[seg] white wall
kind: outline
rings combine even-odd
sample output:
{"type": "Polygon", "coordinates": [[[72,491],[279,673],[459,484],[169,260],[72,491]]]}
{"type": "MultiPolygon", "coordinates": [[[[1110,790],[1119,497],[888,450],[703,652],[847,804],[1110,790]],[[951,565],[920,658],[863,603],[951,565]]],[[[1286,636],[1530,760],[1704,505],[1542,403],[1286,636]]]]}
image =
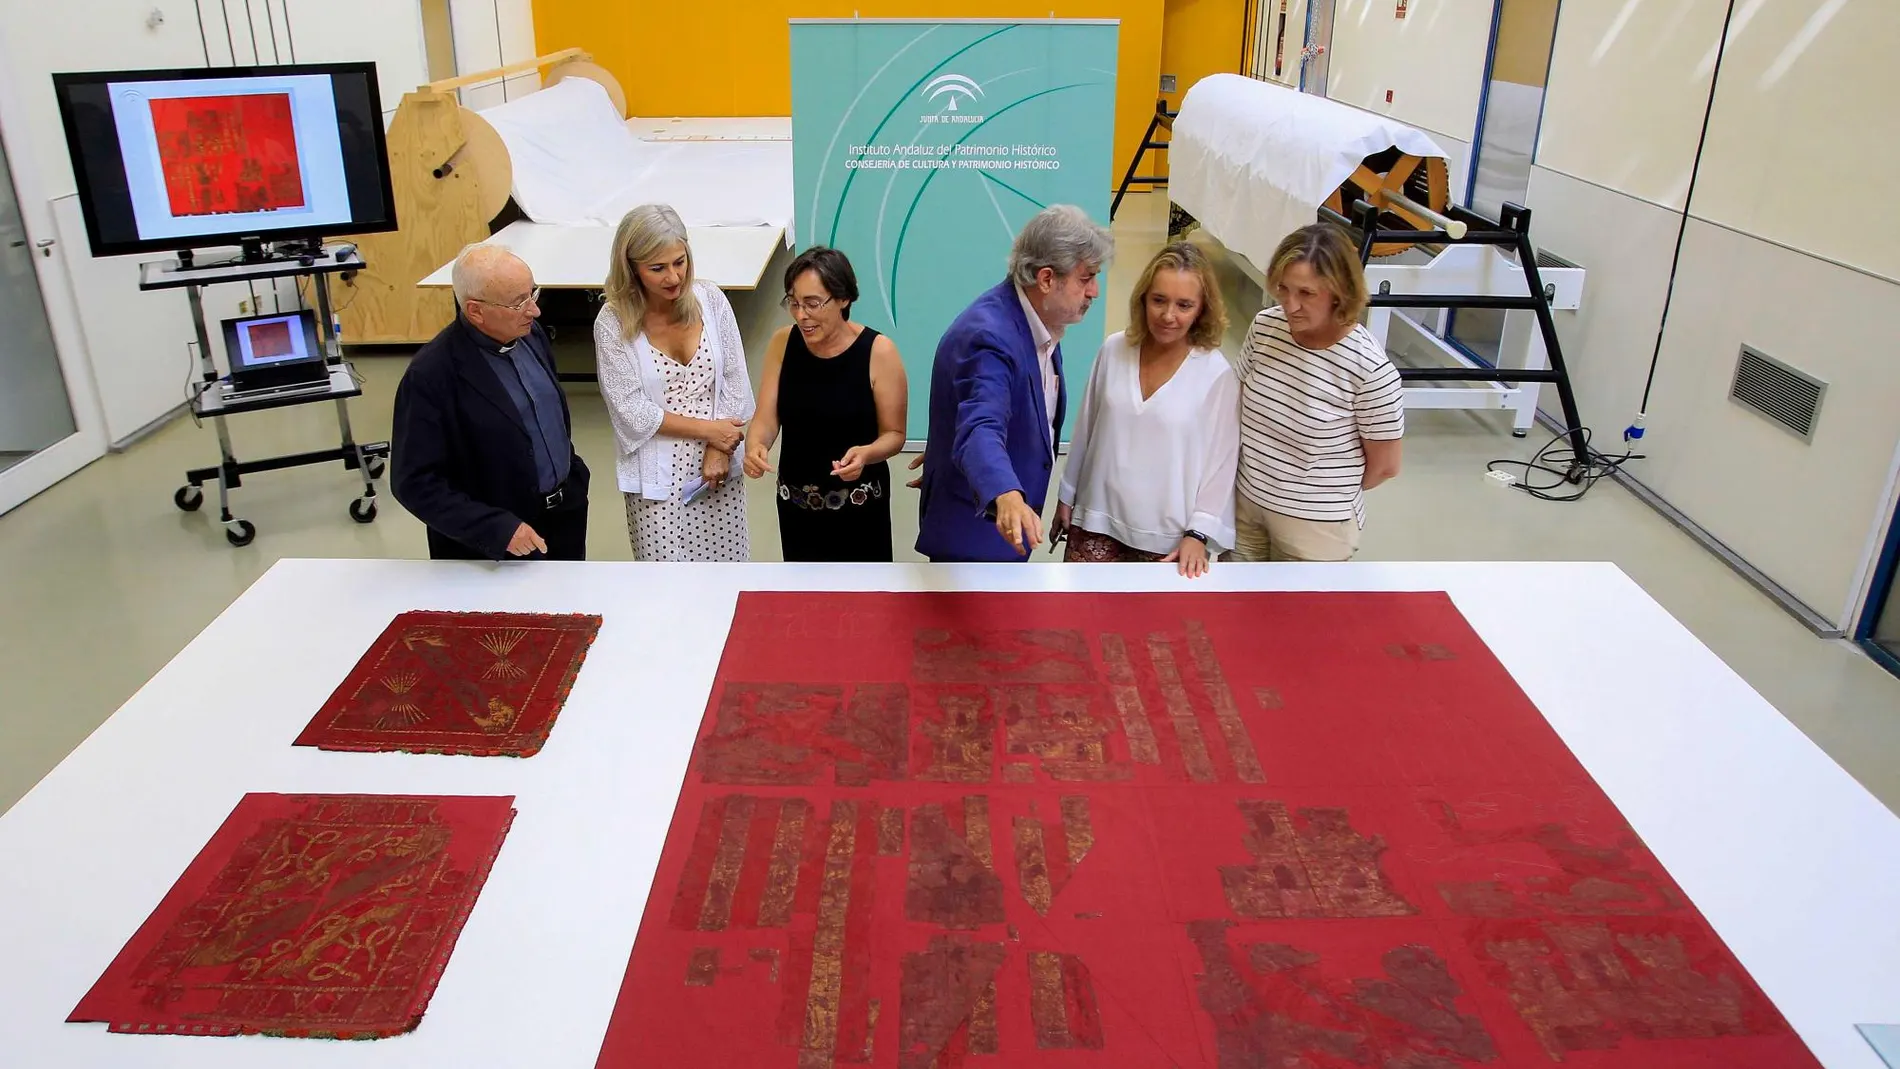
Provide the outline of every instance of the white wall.
{"type": "Polygon", "coordinates": [[[1583,308],[1563,336],[1584,418],[1608,444],[1636,412],[1653,353],[1657,368],[1640,460],[1629,471],[1824,619],[1850,626],[1873,551],[1891,517],[1887,486],[1900,435],[1900,365],[1890,338],[1900,299],[1900,212],[1855,198],[1900,165],[1890,108],[1900,81],[1889,59],[1900,38],[1900,4],[1845,0],[1743,0],[1715,69],[1727,4],[1688,0],[1649,0],[1639,3],[1565,3],[1561,9],[1546,107],[1530,194],[1537,243],[1590,269],[1583,308]],[[1831,383],[1811,443],[1726,399],[1735,360],[1744,342],[1831,383]],[[1693,188],[1690,179],[1706,113],[1710,131],[1693,188]],[[1665,311],[1678,232],[1683,250],[1665,311]]]}
{"type": "MultiPolygon", "coordinates": [[[[277,0],[294,35],[296,61],[305,63],[374,61],[377,65],[380,102],[387,122],[405,94],[428,80],[420,7],[416,0],[277,0]]],[[[241,0],[224,0],[235,14],[244,6],[241,0]]],[[[260,61],[273,63],[267,40],[260,61]]],[[[290,48],[280,51],[284,62],[290,61],[290,48]]],[[[266,0],[247,0],[254,7],[262,7],[266,0]]],[[[246,59],[240,47],[240,63],[246,59]]]]}
{"type": "MultiPolygon", "coordinates": [[[[450,9],[458,73],[471,74],[531,59],[536,56],[531,1],[524,0],[451,0],[450,9]]],[[[540,87],[540,73],[535,71],[486,85],[471,87],[462,91],[463,105],[480,110],[532,92],[540,87]]]]}
{"type": "MultiPolygon", "coordinates": [[[[26,152],[14,152],[13,169],[35,168],[48,198],[74,192],[72,174],[63,130],[49,76],[52,72],[100,69],[190,67],[204,64],[198,25],[190,4],[160,2],[167,12],[166,21],[154,30],[145,24],[151,7],[118,0],[0,0],[0,17],[5,19],[3,60],[7,75],[29,114],[30,143],[26,152]]],[[[51,224],[46,204],[22,206],[50,232],[51,224]]],[[[15,134],[14,144],[24,144],[15,134]]]]}
{"type": "Polygon", "coordinates": [[[1892,112],[1900,98],[1900,66],[1894,59],[1900,44],[1900,3],[1886,0],[1754,0],[1741,6],[1723,58],[1704,160],[1691,208],[1695,216],[1900,281],[1900,211],[1893,208],[1886,185],[1900,170],[1900,132],[1892,112]]]}
{"type": "MultiPolygon", "coordinates": [[[[188,305],[181,290],[138,291],[139,257],[94,258],[86,253],[87,239],[76,195],[67,195],[52,202],[60,242],[65,248],[71,288],[78,301],[88,363],[97,382],[108,442],[118,448],[183,405],[187,382],[196,380],[196,357],[188,305]]],[[[242,291],[229,287],[226,299],[213,307],[224,315],[236,314],[229,306],[242,291]]]]}
{"type": "Polygon", "coordinates": [[[1411,0],[1406,19],[1395,19],[1395,0],[1338,0],[1335,11],[1327,90],[1330,98],[1391,117],[1434,133],[1469,141],[1474,137],[1494,6],[1489,0],[1411,0]],[[1393,90],[1394,102],[1385,103],[1386,90],[1393,90]]]}
{"type": "MultiPolygon", "coordinates": [[[[1526,202],[1533,210],[1532,232],[1537,245],[1586,269],[1583,304],[1576,312],[1557,315],[1559,334],[1580,412],[1600,448],[1615,453],[1618,436],[1636,415],[1663,316],[1669,277],[1681,216],[1667,208],[1538,166],[1533,167],[1526,202]]],[[[1543,388],[1539,406],[1554,417],[1561,415],[1554,386],[1543,388]]]]}
{"type": "Polygon", "coordinates": [[[1698,139],[1709,99],[1716,50],[1727,5],[1706,0],[1652,0],[1642,3],[1581,2],[1560,5],[1536,160],[1538,166],[1681,212],[1686,203],[1698,139]]]}
{"type": "Polygon", "coordinates": [[[1821,615],[1843,624],[1859,591],[1863,559],[1874,531],[1883,525],[1888,472],[1900,434],[1900,360],[1895,360],[1894,325],[1900,322],[1900,286],[1718,226],[1692,219],[1686,236],[1679,282],[1670,309],[1652,405],[1649,461],[1638,477],[1821,615]],[[1744,343],[1830,383],[1811,443],[1725,397],[1739,348],[1744,343]]]}
{"type": "MultiPolygon", "coordinates": [[[[386,116],[404,93],[426,80],[419,5],[405,0],[202,0],[197,6],[177,0],[0,0],[0,17],[5,19],[0,64],[22,102],[28,138],[15,137],[14,168],[32,168],[45,200],[21,206],[33,236],[58,238],[72,291],[78,299],[85,366],[98,389],[108,440],[116,443],[178,408],[182,400],[187,343],[193,337],[182,291],[141,294],[135,288],[137,262],[151,257],[91,258],[70,200],[62,214],[53,205],[75,189],[50,75],[58,71],[203,67],[261,63],[375,61],[386,116]],[[147,25],[154,6],[165,16],[158,26],[147,25]]],[[[224,286],[205,293],[214,350],[220,347],[215,320],[238,314],[238,300],[249,295],[240,287],[224,286]]]]}

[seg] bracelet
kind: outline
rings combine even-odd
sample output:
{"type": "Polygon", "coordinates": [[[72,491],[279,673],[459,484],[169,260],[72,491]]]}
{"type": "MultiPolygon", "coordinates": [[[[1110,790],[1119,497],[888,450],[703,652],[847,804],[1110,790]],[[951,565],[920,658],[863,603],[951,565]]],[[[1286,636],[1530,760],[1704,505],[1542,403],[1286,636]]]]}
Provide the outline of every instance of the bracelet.
{"type": "Polygon", "coordinates": [[[1184,532],[1184,536],[1199,541],[1205,546],[1209,544],[1209,537],[1200,531],[1189,529],[1184,532]]]}

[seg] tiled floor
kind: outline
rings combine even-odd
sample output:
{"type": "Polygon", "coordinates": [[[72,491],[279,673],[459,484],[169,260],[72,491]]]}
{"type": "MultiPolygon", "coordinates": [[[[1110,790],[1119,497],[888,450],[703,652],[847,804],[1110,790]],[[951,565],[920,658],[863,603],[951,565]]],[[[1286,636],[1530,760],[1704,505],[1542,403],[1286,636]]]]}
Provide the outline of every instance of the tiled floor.
{"type": "MultiPolygon", "coordinates": [[[[184,469],[216,454],[212,433],[180,419],[124,453],[107,457],[0,519],[0,557],[7,565],[5,612],[0,614],[0,673],[7,700],[0,703],[0,810],[11,805],[277,559],[289,556],[426,556],[422,527],[385,495],[380,520],[356,525],[344,513],[353,496],[350,477],[338,469],[297,469],[255,477],[240,490],[239,511],[260,529],[253,545],[233,550],[214,521],[215,497],[200,514],[180,514],[169,501],[184,469]]],[[[1424,411],[1412,414],[1404,475],[1372,495],[1363,559],[1608,559],[1616,562],[1814,740],[1891,807],[1900,808],[1900,684],[1847,643],[1819,640],[1658,516],[1613,484],[1602,483],[1580,504],[1543,503],[1487,483],[1482,467],[1493,456],[1527,456],[1541,440],[1512,440],[1500,417],[1424,411]]],[[[284,452],[319,447],[335,430],[328,406],[308,406],[232,422],[239,451],[284,452]]],[[[1106,290],[1111,327],[1118,326],[1132,279],[1160,239],[1166,202],[1136,195],[1116,226],[1121,253],[1106,290]]],[[[387,437],[401,356],[359,356],[368,383],[352,417],[365,441],[387,437]]],[[[598,472],[611,471],[612,432],[596,391],[572,389],[579,448],[598,472]]],[[[625,560],[630,554],[619,500],[600,492],[591,517],[590,557],[625,560]]],[[[736,302],[751,351],[758,352],[779,315],[774,291],[736,302]]],[[[778,551],[772,504],[764,485],[752,485],[750,514],[755,558],[775,559],[778,551]]],[[[1224,288],[1235,306],[1236,337],[1261,297],[1235,272],[1224,288]]],[[[915,493],[900,490],[893,507],[900,548],[915,539],[915,493]]],[[[1522,622],[1560,643],[1573,621],[1531,617],[1522,622]]]]}

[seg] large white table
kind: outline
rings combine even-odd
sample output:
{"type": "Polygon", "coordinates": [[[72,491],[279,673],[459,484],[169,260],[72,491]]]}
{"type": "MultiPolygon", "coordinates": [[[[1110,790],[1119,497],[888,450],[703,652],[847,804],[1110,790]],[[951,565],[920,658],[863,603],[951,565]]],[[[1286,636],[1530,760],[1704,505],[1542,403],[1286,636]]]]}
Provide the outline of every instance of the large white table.
{"type": "MultiPolygon", "coordinates": [[[[599,289],[605,285],[615,228],[556,225],[517,220],[487,240],[510,248],[531,268],[537,285],[544,288],[599,289]]],[[[760,225],[756,227],[687,227],[696,276],[710,281],[724,290],[753,290],[784,240],[784,228],[760,225]]],[[[422,288],[449,288],[453,263],[444,265],[417,283],[422,288]]]]}
{"type": "Polygon", "coordinates": [[[1829,1069],[1880,1069],[1852,1025],[1900,1016],[1900,822],[1612,565],[1571,563],[1477,563],[1221,566],[1191,588],[1166,566],[455,564],[402,561],[283,561],[264,576],[0,821],[0,1065],[25,1069],[424,1066],[592,1067],[616,996],[740,589],[1203,590],[1444,590],[1829,1069]],[[246,791],[514,794],[519,814],[418,1031],[376,1042],[125,1036],[62,1021],[246,791]],[[412,608],[600,613],[606,620],[546,748],[530,760],[322,752],[289,744],[394,614],[412,608]]]}

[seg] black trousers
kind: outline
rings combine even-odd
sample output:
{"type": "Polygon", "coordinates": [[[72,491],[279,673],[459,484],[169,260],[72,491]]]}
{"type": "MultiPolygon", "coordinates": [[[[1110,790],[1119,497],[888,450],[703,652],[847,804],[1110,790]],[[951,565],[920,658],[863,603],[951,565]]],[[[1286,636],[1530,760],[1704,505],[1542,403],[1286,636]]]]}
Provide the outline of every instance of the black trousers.
{"type": "MultiPolygon", "coordinates": [[[[548,546],[547,554],[535,553],[526,557],[506,559],[582,561],[586,559],[586,544],[588,504],[583,492],[576,491],[570,479],[567,499],[556,508],[521,517],[542,539],[548,546]]],[[[430,528],[427,533],[431,560],[487,560],[488,556],[430,528]]]]}

